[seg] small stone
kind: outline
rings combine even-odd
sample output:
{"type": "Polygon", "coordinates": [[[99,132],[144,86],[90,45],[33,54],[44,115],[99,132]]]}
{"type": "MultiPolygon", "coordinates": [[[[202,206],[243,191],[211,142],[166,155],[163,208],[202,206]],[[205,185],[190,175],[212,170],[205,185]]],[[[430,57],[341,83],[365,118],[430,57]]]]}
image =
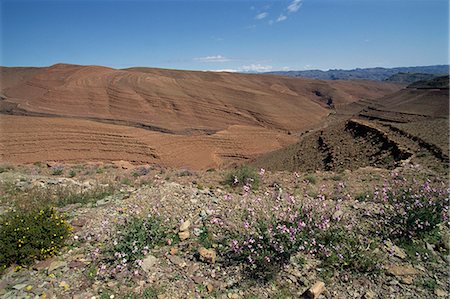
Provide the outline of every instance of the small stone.
{"type": "Polygon", "coordinates": [[[435,249],[435,245],[427,243],[426,242],[426,247],[431,253],[436,254],[435,249]]]}
{"type": "Polygon", "coordinates": [[[215,250],[213,249],[207,249],[203,247],[202,246],[199,250],[200,260],[204,262],[211,263],[215,263],[217,255],[215,250]]]}
{"type": "Polygon", "coordinates": [[[170,261],[171,262],[176,265],[182,268],[186,266],[187,264],[183,259],[175,255],[173,256],[168,255],[170,256],[167,256],[167,257],[170,261]]]}
{"type": "Polygon", "coordinates": [[[439,288],[436,288],[434,292],[436,296],[440,297],[444,297],[448,298],[448,293],[445,291],[439,288]]]}
{"type": "Polygon", "coordinates": [[[181,224],[179,228],[180,232],[183,232],[188,230],[191,224],[192,223],[188,220],[185,221],[181,224]]]}
{"type": "Polygon", "coordinates": [[[193,281],[197,284],[203,284],[203,283],[205,280],[205,278],[200,276],[194,276],[192,277],[191,277],[193,281]]]}
{"type": "Polygon", "coordinates": [[[86,226],[87,221],[86,219],[78,218],[75,219],[70,222],[70,223],[72,226],[80,228],[84,226],[85,224],[86,226]]]}
{"type": "Polygon", "coordinates": [[[83,262],[78,260],[74,260],[74,261],[69,262],[68,267],[72,269],[75,268],[82,268],[86,266],[87,265],[83,262]]]}
{"type": "Polygon", "coordinates": [[[194,232],[193,230],[194,235],[198,237],[199,236],[203,233],[203,230],[199,228],[194,228],[194,232]]]}
{"type": "Polygon", "coordinates": [[[169,252],[171,256],[172,255],[176,255],[178,252],[178,248],[176,247],[172,247],[169,252]]]}
{"type": "Polygon", "coordinates": [[[401,248],[395,245],[393,247],[393,254],[401,259],[405,259],[407,256],[406,252],[401,248]]]}
{"type": "Polygon", "coordinates": [[[178,233],[178,235],[181,241],[183,241],[189,238],[190,236],[190,235],[189,231],[182,231],[178,233]]]}
{"type": "Polygon", "coordinates": [[[411,285],[413,282],[413,277],[411,276],[402,276],[401,275],[400,280],[403,284],[411,285]]]}
{"type": "Polygon", "coordinates": [[[364,299],[374,299],[375,297],[375,293],[373,291],[369,290],[364,294],[364,299]]]}
{"type": "Polygon", "coordinates": [[[56,261],[52,262],[48,268],[48,272],[50,273],[55,271],[56,270],[67,266],[67,263],[63,261],[56,261]]]}
{"type": "Polygon", "coordinates": [[[325,286],[324,282],[318,281],[310,288],[305,292],[306,297],[311,299],[315,299],[319,297],[321,293],[325,290],[325,286]]]}
{"type": "Polygon", "coordinates": [[[214,290],[214,286],[210,283],[207,284],[207,289],[209,293],[212,293],[214,290]]]}
{"type": "Polygon", "coordinates": [[[403,266],[393,265],[391,265],[387,267],[387,273],[394,276],[400,276],[417,275],[418,273],[418,271],[413,267],[409,265],[403,266]]]}
{"type": "Polygon", "coordinates": [[[149,255],[143,259],[141,267],[144,271],[148,273],[149,272],[153,269],[158,261],[158,260],[155,256],[151,255],[149,255]]]}
{"type": "Polygon", "coordinates": [[[24,288],[29,284],[26,283],[21,283],[23,284],[18,284],[13,286],[13,289],[20,290],[24,288]]]}

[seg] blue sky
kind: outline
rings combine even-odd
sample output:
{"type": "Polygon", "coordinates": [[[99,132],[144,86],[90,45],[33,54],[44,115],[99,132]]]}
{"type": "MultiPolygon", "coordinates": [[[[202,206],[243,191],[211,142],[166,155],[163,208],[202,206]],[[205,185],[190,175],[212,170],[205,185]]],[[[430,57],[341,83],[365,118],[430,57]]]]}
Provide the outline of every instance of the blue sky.
{"type": "Polygon", "coordinates": [[[121,68],[137,66],[198,70],[268,71],[277,70],[334,69],[348,69],[360,67],[387,67],[448,64],[449,9],[447,0],[316,0],[262,1],[218,0],[202,1],[185,0],[177,1],[106,1],[70,0],[49,1],[1,0],[1,66],[47,66],[57,63],[92,64],[121,68]]]}

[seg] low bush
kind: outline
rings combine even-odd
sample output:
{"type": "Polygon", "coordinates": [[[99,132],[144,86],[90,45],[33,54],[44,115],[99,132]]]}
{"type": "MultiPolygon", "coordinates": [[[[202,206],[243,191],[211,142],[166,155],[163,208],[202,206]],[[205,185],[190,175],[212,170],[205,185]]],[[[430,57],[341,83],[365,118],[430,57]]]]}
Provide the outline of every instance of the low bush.
{"type": "Polygon", "coordinates": [[[56,254],[63,247],[64,243],[70,232],[70,225],[65,221],[64,217],[51,208],[47,208],[40,210],[34,210],[30,211],[18,210],[9,212],[1,216],[0,221],[0,270],[3,270],[14,263],[19,265],[28,264],[36,259],[43,259],[56,254]]]}
{"type": "Polygon", "coordinates": [[[382,211],[376,226],[377,233],[381,235],[384,239],[390,239],[394,241],[402,242],[410,240],[414,238],[421,239],[426,237],[436,229],[437,225],[448,219],[449,190],[443,186],[442,188],[431,187],[428,181],[422,184],[415,182],[410,182],[404,179],[394,177],[383,189],[375,191],[374,199],[385,203],[386,209],[382,211]]]}
{"type": "Polygon", "coordinates": [[[284,264],[288,263],[292,254],[296,253],[301,245],[303,245],[307,238],[307,233],[303,226],[303,222],[300,218],[290,222],[282,221],[273,217],[270,221],[258,221],[252,228],[240,233],[236,232],[230,232],[227,239],[221,242],[225,247],[224,254],[225,258],[232,263],[240,263],[244,266],[247,273],[251,278],[261,278],[265,280],[271,279],[279,270],[284,264]]]}
{"type": "Polygon", "coordinates": [[[62,166],[55,166],[50,169],[51,174],[55,176],[60,175],[62,175],[64,171],[64,167],[62,166]]]}
{"type": "Polygon", "coordinates": [[[223,182],[223,183],[232,187],[242,186],[248,186],[252,189],[258,189],[260,180],[259,175],[256,170],[247,166],[243,166],[238,168],[237,168],[227,174],[223,182]]]}
{"type": "MultiPolygon", "coordinates": [[[[113,244],[105,250],[105,263],[113,267],[110,271],[113,273],[130,270],[134,267],[139,266],[142,261],[142,258],[150,252],[156,245],[160,245],[165,239],[168,231],[159,218],[150,215],[145,218],[133,217],[117,227],[117,239],[113,240],[113,244]]],[[[106,265],[102,267],[106,269],[106,265]]]]}
{"type": "Polygon", "coordinates": [[[381,258],[375,254],[374,251],[378,246],[379,242],[375,240],[369,240],[362,235],[354,231],[349,231],[339,226],[335,227],[323,232],[318,236],[317,247],[317,256],[322,262],[321,266],[328,269],[345,270],[364,272],[371,272],[378,271],[380,268],[381,258]]]}

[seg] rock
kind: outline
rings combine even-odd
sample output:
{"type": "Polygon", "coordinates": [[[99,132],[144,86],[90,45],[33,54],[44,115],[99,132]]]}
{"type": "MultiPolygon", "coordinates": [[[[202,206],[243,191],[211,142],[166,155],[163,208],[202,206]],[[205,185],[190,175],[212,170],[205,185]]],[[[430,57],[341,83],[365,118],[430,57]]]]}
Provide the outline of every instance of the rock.
{"type": "Polygon", "coordinates": [[[68,267],[72,269],[75,268],[82,268],[86,266],[87,265],[83,262],[78,260],[74,260],[74,261],[69,262],[68,267]]]}
{"type": "Polygon", "coordinates": [[[365,293],[363,298],[366,299],[374,299],[376,295],[375,294],[373,291],[369,290],[367,291],[365,292],[367,293],[365,293]]]}
{"type": "Polygon", "coordinates": [[[215,288],[214,288],[213,284],[209,283],[207,285],[207,289],[209,293],[212,293],[213,292],[215,288]]]}
{"type": "Polygon", "coordinates": [[[203,230],[199,228],[194,228],[194,232],[193,230],[194,235],[198,237],[199,236],[203,233],[203,230]]]}
{"type": "Polygon", "coordinates": [[[63,261],[56,261],[52,262],[48,268],[48,272],[50,273],[55,271],[56,270],[67,266],[67,263],[63,261]]]}
{"type": "Polygon", "coordinates": [[[176,255],[178,252],[178,248],[176,247],[172,247],[169,252],[171,256],[172,255],[176,255]]]}
{"type": "Polygon", "coordinates": [[[179,230],[181,232],[187,231],[189,228],[191,224],[192,223],[188,220],[185,221],[180,225],[179,230]]]}
{"type": "Polygon", "coordinates": [[[191,277],[193,281],[197,284],[203,284],[203,283],[205,280],[205,278],[200,276],[193,276],[191,277]]]}
{"type": "Polygon", "coordinates": [[[143,259],[141,267],[144,271],[148,273],[149,272],[153,269],[154,269],[155,265],[157,264],[158,260],[155,256],[151,255],[149,255],[143,259]]]}
{"type": "Polygon", "coordinates": [[[182,268],[186,266],[187,264],[183,259],[175,255],[173,256],[168,255],[170,256],[167,256],[170,261],[171,262],[176,265],[182,268]]]}
{"type": "Polygon", "coordinates": [[[444,297],[448,298],[448,293],[445,291],[439,288],[436,288],[434,292],[437,297],[444,297]]]}
{"type": "Polygon", "coordinates": [[[435,249],[435,245],[427,243],[426,242],[426,247],[432,254],[436,254],[435,249]]]}
{"type": "Polygon", "coordinates": [[[200,258],[201,261],[209,263],[215,263],[217,255],[215,250],[213,249],[207,249],[203,247],[201,247],[198,252],[199,252],[200,258]]]}
{"type": "Polygon", "coordinates": [[[400,281],[404,284],[410,285],[413,284],[413,277],[411,276],[401,276],[400,279],[400,281]]]}
{"type": "Polygon", "coordinates": [[[305,293],[306,298],[315,299],[319,297],[321,293],[325,290],[325,286],[324,282],[320,281],[317,281],[312,287],[308,289],[305,293]]]}
{"type": "Polygon", "coordinates": [[[13,289],[17,290],[21,290],[27,286],[29,284],[25,283],[21,283],[21,284],[14,285],[13,288],[13,289]]]}
{"type": "Polygon", "coordinates": [[[400,276],[417,275],[418,273],[418,271],[413,267],[409,265],[403,266],[395,265],[391,265],[386,268],[388,274],[392,275],[393,276],[400,276]]]}
{"type": "Polygon", "coordinates": [[[393,247],[393,254],[401,259],[405,259],[407,256],[407,255],[403,249],[395,245],[393,247]]]}
{"type": "Polygon", "coordinates": [[[181,241],[183,241],[189,238],[190,236],[190,235],[189,231],[182,231],[178,233],[178,235],[181,241]]]}
{"type": "Polygon", "coordinates": [[[75,219],[70,222],[71,226],[79,228],[83,227],[87,222],[87,220],[82,218],[77,218],[75,219]]]}

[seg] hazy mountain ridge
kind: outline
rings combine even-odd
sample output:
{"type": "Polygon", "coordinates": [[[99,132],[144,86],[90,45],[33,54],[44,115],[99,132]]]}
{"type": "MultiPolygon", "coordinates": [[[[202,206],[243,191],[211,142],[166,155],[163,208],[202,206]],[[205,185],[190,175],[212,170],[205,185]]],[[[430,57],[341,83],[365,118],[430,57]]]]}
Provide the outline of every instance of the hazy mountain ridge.
{"type": "MultiPolygon", "coordinates": [[[[317,70],[293,71],[281,71],[269,72],[266,74],[273,74],[294,77],[298,77],[327,80],[352,80],[359,79],[383,81],[388,79],[392,76],[401,73],[415,73],[428,74],[441,75],[449,73],[449,65],[434,65],[430,66],[401,67],[393,68],[384,68],[380,67],[372,68],[358,68],[350,70],[332,69],[327,71],[317,70]]],[[[403,82],[401,81],[394,81],[390,79],[391,82],[403,82]]]]}

